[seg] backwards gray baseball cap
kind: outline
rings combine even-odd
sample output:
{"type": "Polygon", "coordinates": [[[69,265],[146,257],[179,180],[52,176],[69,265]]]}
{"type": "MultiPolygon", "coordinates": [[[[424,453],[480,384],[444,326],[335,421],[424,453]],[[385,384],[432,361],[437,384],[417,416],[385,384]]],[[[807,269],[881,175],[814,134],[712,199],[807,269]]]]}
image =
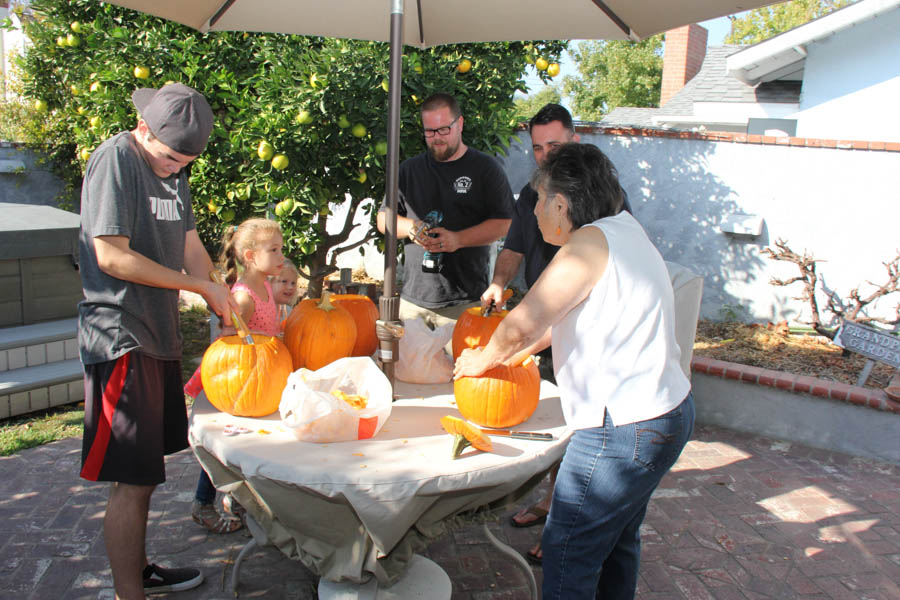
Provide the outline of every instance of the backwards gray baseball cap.
{"type": "Polygon", "coordinates": [[[171,83],[159,89],[145,88],[136,89],[132,95],[132,100],[140,115],[156,138],[176,152],[186,155],[199,155],[204,151],[213,127],[213,113],[207,101],[199,92],[188,86],[178,83],[171,83]]]}

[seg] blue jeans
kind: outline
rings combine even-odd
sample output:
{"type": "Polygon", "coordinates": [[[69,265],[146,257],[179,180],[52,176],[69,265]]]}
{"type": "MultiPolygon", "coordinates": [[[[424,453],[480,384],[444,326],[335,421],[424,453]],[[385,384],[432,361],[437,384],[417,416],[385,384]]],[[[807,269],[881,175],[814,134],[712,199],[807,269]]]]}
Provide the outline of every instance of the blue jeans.
{"type": "Polygon", "coordinates": [[[568,445],[556,480],[551,507],[542,536],[543,600],[579,600],[583,599],[630,600],[634,598],[640,559],[640,525],[644,518],[651,495],[664,475],[676,461],[692,433],[694,420],[693,398],[690,393],[679,406],[660,417],[618,427],[614,426],[607,411],[604,426],[575,431],[568,445]]]}
{"type": "Polygon", "coordinates": [[[195,493],[195,501],[201,504],[211,504],[215,501],[216,495],[216,489],[213,485],[210,478],[204,469],[201,468],[201,472],[198,479],[197,489],[195,493]]]}

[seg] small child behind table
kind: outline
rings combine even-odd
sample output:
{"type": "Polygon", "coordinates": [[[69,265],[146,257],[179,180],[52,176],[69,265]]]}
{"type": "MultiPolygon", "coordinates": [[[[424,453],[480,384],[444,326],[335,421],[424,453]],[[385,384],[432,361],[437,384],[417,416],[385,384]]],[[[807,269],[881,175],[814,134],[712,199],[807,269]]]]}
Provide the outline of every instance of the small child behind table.
{"type": "Polygon", "coordinates": [[[270,278],[270,282],[273,294],[278,310],[278,318],[283,331],[284,324],[291,311],[296,304],[299,298],[298,279],[299,281],[299,272],[294,264],[289,260],[285,260],[281,273],[270,278]]]}
{"type": "MultiPolygon", "coordinates": [[[[230,286],[241,315],[251,332],[267,335],[278,335],[281,330],[276,300],[268,279],[279,276],[286,262],[282,253],[283,241],[281,230],[277,222],[260,218],[253,218],[227,230],[223,242],[221,261],[225,271],[225,281],[230,286]]],[[[206,472],[201,469],[192,509],[192,519],[207,530],[217,533],[230,533],[243,527],[242,516],[245,511],[229,494],[224,497],[223,502],[226,514],[219,514],[215,507],[216,490],[206,472]]],[[[185,393],[196,397],[202,389],[199,369],[185,387],[185,393]]],[[[222,330],[221,335],[233,335],[235,327],[227,327],[222,330]]]]}

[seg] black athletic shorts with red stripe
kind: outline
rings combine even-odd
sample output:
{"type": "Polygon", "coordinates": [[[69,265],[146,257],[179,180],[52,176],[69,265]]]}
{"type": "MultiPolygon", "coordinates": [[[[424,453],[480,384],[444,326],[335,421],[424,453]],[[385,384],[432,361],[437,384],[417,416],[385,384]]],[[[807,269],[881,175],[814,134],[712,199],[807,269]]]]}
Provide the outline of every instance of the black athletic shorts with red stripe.
{"type": "Polygon", "coordinates": [[[158,485],[165,481],[164,457],[188,447],[188,422],[179,360],[159,360],[132,350],[117,360],[85,366],[85,427],[83,441],[81,477],[93,481],[110,481],[136,485],[158,485]]]}

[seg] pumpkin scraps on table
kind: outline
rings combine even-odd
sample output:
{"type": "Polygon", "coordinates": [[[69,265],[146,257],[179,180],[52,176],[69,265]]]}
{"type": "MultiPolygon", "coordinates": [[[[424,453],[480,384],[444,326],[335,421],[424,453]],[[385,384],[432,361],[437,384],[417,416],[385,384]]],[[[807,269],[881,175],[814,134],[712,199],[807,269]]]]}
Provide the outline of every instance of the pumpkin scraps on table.
{"type": "Polygon", "coordinates": [[[339,390],[333,390],[331,394],[347,403],[354,409],[359,410],[366,408],[367,404],[367,398],[364,396],[356,394],[348,394],[339,390]]]}
{"type": "Polygon", "coordinates": [[[457,459],[465,448],[471,445],[478,450],[489,452],[493,450],[491,442],[487,436],[483,435],[481,431],[463,420],[453,416],[448,415],[441,418],[441,423],[444,429],[453,436],[452,459],[457,459]]]}

